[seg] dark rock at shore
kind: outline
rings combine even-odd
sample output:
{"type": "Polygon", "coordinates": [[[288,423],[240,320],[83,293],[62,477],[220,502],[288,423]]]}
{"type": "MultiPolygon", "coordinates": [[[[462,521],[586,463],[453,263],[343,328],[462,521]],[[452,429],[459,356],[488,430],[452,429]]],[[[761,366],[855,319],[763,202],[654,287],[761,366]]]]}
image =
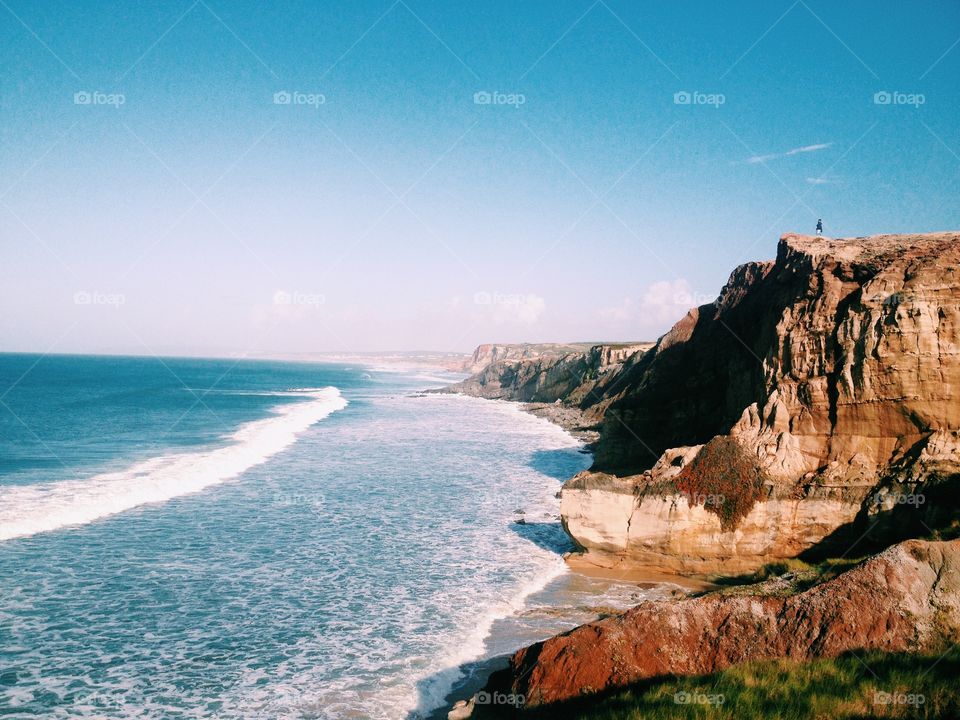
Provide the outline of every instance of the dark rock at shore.
{"type": "Polygon", "coordinates": [[[830,580],[800,593],[784,596],[778,592],[780,579],[730,592],[720,590],[700,597],[669,601],[648,601],[621,615],[593,622],[514,653],[506,669],[493,675],[485,690],[524,696],[527,707],[550,704],[660,676],[709,674],[743,661],[786,657],[799,660],[835,656],[856,649],[899,651],[935,650],[960,639],[960,540],[934,542],[911,540],[894,546],[830,580]]]}
{"type": "Polygon", "coordinates": [[[648,342],[530,346],[480,346],[474,354],[478,363],[489,357],[489,362],[464,381],[444,388],[440,392],[460,393],[490,399],[502,399],[528,403],[529,411],[575,432],[593,432],[589,439],[596,440],[595,427],[603,415],[604,409],[614,396],[609,387],[622,370],[654,345],[648,342]],[[492,347],[500,352],[484,351],[492,347]],[[534,348],[545,348],[540,354],[534,348]]]}

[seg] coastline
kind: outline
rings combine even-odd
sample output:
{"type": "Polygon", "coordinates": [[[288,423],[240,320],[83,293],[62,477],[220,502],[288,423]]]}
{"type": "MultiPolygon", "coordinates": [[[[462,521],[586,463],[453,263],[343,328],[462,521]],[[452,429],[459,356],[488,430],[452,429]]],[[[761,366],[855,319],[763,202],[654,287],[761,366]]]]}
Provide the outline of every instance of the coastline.
{"type": "MultiPolygon", "coordinates": [[[[605,556],[585,551],[575,550],[564,555],[564,560],[571,571],[597,579],[621,582],[645,586],[660,584],[675,585],[677,589],[692,592],[700,592],[719,587],[704,577],[687,576],[660,571],[611,556],[605,556]]],[[[582,411],[577,408],[557,403],[515,402],[523,411],[557,425],[584,444],[581,452],[592,454],[592,447],[599,437],[599,431],[595,429],[582,411]]]]}
{"type": "Polygon", "coordinates": [[[442,705],[419,714],[411,713],[406,720],[445,720],[456,702],[469,699],[487,685],[493,673],[506,667],[509,657],[519,649],[569,631],[579,626],[621,613],[647,600],[665,600],[688,594],[691,590],[682,588],[674,582],[657,582],[611,577],[602,577],[580,572],[564,562],[562,571],[547,582],[543,588],[527,595],[513,613],[494,620],[484,640],[484,654],[463,663],[456,668],[460,677],[450,686],[442,705]]]}
{"type": "MultiPolygon", "coordinates": [[[[586,450],[592,452],[592,448],[599,438],[600,433],[582,411],[577,408],[559,403],[525,402],[516,403],[525,411],[535,416],[546,420],[562,428],[584,444],[586,450]]],[[[516,402],[508,400],[507,402],[516,402]]]]}
{"type": "MultiPolygon", "coordinates": [[[[646,600],[663,600],[690,595],[714,587],[708,582],[626,566],[603,567],[592,562],[573,549],[575,545],[566,532],[556,528],[569,542],[571,550],[557,555],[563,560],[562,569],[539,588],[518,599],[514,612],[494,620],[483,640],[484,653],[455,667],[459,678],[453,682],[441,706],[409,714],[406,720],[445,720],[456,702],[471,698],[485,686],[493,673],[506,667],[509,656],[521,648],[602,618],[619,614],[646,600]]],[[[508,400],[493,400],[505,403],[561,429],[582,444],[578,452],[592,455],[592,447],[600,434],[589,425],[580,409],[556,403],[533,403],[508,400]]],[[[532,527],[527,519],[523,516],[512,524],[519,527],[532,527]]],[[[430,395],[444,390],[430,389],[417,394],[430,395]]],[[[567,478],[558,479],[557,492],[567,478]]],[[[484,400],[465,393],[453,394],[484,400]]],[[[559,520],[559,504],[554,516],[559,520]]]]}

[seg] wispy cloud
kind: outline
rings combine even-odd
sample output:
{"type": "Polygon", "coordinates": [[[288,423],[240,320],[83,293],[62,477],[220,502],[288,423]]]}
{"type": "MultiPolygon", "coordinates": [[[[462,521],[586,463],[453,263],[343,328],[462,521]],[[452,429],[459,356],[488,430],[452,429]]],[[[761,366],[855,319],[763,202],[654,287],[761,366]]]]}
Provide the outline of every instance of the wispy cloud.
{"type": "Polygon", "coordinates": [[[820,143],[794,148],[782,153],[775,153],[753,156],[741,162],[748,164],[753,164],[764,163],[773,160],[780,159],[800,154],[816,152],[830,147],[834,144],[831,142],[827,143],[820,143]]]}
{"type": "Polygon", "coordinates": [[[834,143],[819,143],[792,149],[784,154],[788,156],[802,153],[813,152],[829,148],[834,143]]]}
{"type": "Polygon", "coordinates": [[[818,185],[835,184],[837,181],[822,177],[806,177],[806,182],[813,185],[818,185]]]}

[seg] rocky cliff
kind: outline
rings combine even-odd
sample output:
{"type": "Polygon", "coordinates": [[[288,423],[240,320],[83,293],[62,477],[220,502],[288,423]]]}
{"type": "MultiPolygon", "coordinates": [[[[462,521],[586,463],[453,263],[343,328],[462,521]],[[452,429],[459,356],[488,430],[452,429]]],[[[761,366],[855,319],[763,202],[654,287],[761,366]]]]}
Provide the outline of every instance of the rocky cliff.
{"type": "Polygon", "coordinates": [[[955,491],[960,473],[960,237],[956,232],[921,235],[890,235],[840,240],[786,234],[780,241],[776,261],[746,264],[736,269],[714,303],[692,310],[649,350],[623,365],[602,389],[603,424],[594,467],[564,485],[560,510],[569,533],[600,564],[631,563],[689,573],[739,572],[803,552],[843,552],[868,529],[890,540],[951,519],[956,511],[955,491]]]}
{"type": "Polygon", "coordinates": [[[743,661],[785,657],[797,660],[836,656],[851,650],[915,651],[926,650],[941,651],[946,644],[960,640],[960,541],[930,542],[911,540],[890,548],[833,579],[800,592],[789,592],[789,575],[759,585],[679,600],[646,602],[623,614],[584,625],[567,633],[527,647],[512,656],[507,669],[492,677],[487,690],[524,697],[527,707],[535,707],[667,675],[700,675],[718,671],[743,661]]]}
{"type": "Polygon", "coordinates": [[[593,420],[599,422],[606,404],[612,397],[605,389],[609,381],[619,376],[625,364],[652,347],[654,343],[601,343],[595,344],[552,345],[481,345],[475,351],[469,363],[475,374],[462,382],[444,389],[445,392],[456,392],[492,399],[504,399],[525,402],[551,403],[559,401],[569,406],[589,411],[593,420]]]}
{"type": "Polygon", "coordinates": [[[462,364],[461,371],[473,374],[478,373],[497,363],[516,363],[532,359],[558,358],[571,353],[580,353],[588,351],[592,345],[591,343],[535,343],[501,344],[489,343],[479,345],[468,359],[462,364]]]}
{"type": "MultiPolygon", "coordinates": [[[[537,365],[531,357],[509,372],[491,365],[472,388],[506,388],[501,397],[545,393],[590,414],[602,428],[592,468],[563,484],[560,512],[566,529],[585,551],[585,559],[605,566],[630,565],[689,574],[734,575],[783,558],[878,554],[831,580],[806,582],[793,575],[682,600],[644,603],[624,614],[595,622],[517,652],[486,689],[525,699],[529,708],[667,675],[702,675],[755,659],[833,657],[850,650],[914,651],[935,649],[960,640],[960,540],[895,542],[920,535],[957,536],[960,518],[960,232],[842,239],[784,235],[774,261],[749,263],[734,270],[716,301],[692,310],[649,350],[631,352],[592,377],[570,358],[537,365]],[[566,362],[582,380],[570,386],[555,380],[566,362]]],[[[451,714],[472,712],[473,704],[465,702],[451,714]]]]}

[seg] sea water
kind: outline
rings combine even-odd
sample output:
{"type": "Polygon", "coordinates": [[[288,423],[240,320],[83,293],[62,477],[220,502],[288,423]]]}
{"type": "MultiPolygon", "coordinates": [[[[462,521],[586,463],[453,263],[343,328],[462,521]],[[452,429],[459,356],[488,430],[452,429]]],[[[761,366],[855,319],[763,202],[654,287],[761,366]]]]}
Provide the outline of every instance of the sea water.
{"type": "Polygon", "coordinates": [[[0,355],[0,717],[175,718],[418,718],[438,707],[472,661],[507,651],[588,618],[590,606],[556,612],[557,598],[583,594],[582,605],[625,605],[638,599],[636,587],[604,585],[605,599],[584,579],[572,581],[560,555],[572,548],[559,526],[557,492],[562,481],[590,464],[578,442],[566,432],[507,403],[417,392],[453,378],[361,366],[226,360],[0,355]]]}

